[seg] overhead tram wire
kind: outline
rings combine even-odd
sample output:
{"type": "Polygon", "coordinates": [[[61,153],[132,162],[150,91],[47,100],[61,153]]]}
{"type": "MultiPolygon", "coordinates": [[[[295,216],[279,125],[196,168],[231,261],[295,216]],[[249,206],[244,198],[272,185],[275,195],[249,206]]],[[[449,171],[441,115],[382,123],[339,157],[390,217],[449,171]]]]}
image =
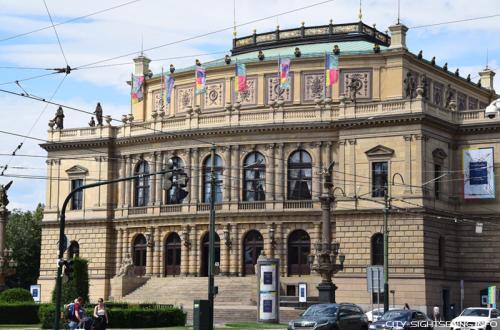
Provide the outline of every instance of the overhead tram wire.
{"type": "Polygon", "coordinates": [[[58,26],[66,24],[103,13],[109,11],[132,4],[138,2],[143,1],[141,0],[133,0],[111,7],[87,14],[82,16],[77,17],[58,23],[48,26],[23,33],[15,35],[2,39],[0,39],[0,42],[11,40],[17,38],[38,32],[48,29],[52,28],[54,26],[58,26]]]}
{"type": "Polygon", "coordinates": [[[412,26],[407,29],[417,29],[431,27],[446,25],[459,23],[472,21],[485,19],[489,19],[493,18],[500,17],[500,14],[496,14],[492,15],[484,16],[470,18],[464,19],[447,21],[422,25],[412,26]]]}
{"type": "Polygon", "coordinates": [[[47,14],[49,18],[57,40],[59,47],[65,62],[68,67],[69,67],[69,63],[68,62],[65,54],[60,40],[59,35],[53,21],[52,16],[46,3],[46,0],[43,0],[43,2],[47,12],[47,14]]]}

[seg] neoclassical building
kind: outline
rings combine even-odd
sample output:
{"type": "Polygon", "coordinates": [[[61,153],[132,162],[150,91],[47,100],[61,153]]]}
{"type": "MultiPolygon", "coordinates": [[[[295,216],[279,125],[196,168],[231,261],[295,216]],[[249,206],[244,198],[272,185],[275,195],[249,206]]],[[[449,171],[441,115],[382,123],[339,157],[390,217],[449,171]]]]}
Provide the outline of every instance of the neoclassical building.
{"type": "Polygon", "coordinates": [[[256,260],[261,252],[280,259],[283,295],[295,295],[298,282],[308,282],[309,296],[317,296],[316,285],[321,277],[311,272],[307,257],[321,237],[319,196],[323,193],[320,171],[334,161],[335,201],[331,236],[340,244],[340,253],[345,255],[345,269],[335,276],[338,301],[347,301],[367,306],[377,299],[366,291],[366,266],[383,264],[383,194],[389,194],[392,206],[389,215],[389,252],[391,301],[425,310],[438,303],[446,312],[451,304],[467,306],[479,304],[479,290],[500,282],[500,268],[496,250],[500,236],[495,217],[500,208],[496,200],[463,200],[462,152],[465,148],[496,147],[500,140],[498,119],[487,119],[483,108],[497,96],[493,90],[493,70],[480,71],[480,84],[436,64],[429,54],[412,54],[406,47],[406,26],[390,26],[390,36],[360,22],[273,31],[234,39],[232,53],[225,58],[202,64],[207,73],[206,93],[195,96],[194,67],[176,69],[171,103],[163,108],[161,76],[150,72],[147,56],[135,58],[135,75],[145,75],[144,101],[133,105],[131,114],[123,116],[122,124],[80,128],[50,129],[43,148],[48,152],[45,218],[43,222],[40,282],[43,300],[48,300],[54,285],[58,218],[63,200],[72,188],[86,183],[158,171],[171,158],[175,168],[183,168],[190,178],[185,199],[177,187],[164,192],[160,178],[152,177],[89,189],[73,198],[67,214],[66,234],[72,242],[67,256],[77,254],[90,260],[91,299],[120,297],[116,279],[124,263],[131,257],[137,279],[130,277],[130,292],[140,281],[142,291],[153,278],[165,278],[165,283],[207,275],[210,147],[216,145],[216,257],[221,277],[253,277],[256,260]],[[339,53],[340,80],[330,88],[325,88],[324,64],[325,52],[339,53]],[[282,92],[278,87],[277,58],[291,57],[291,88],[282,92]],[[246,63],[248,91],[238,95],[234,91],[234,62],[246,63]],[[475,221],[484,223],[483,232],[475,235],[475,221]]]}

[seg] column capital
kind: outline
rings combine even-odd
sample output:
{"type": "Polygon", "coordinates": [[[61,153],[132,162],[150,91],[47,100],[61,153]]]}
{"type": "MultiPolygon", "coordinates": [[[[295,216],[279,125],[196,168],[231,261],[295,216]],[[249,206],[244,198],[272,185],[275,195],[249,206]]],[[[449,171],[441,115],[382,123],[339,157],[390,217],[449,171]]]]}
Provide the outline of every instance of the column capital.
{"type": "Polygon", "coordinates": [[[356,145],[357,144],[357,140],[355,139],[348,139],[349,144],[352,145],[356,145]]]}
{"type": "Polygon", "coordinates": [[[405,141],[412,141],[413,137],[412,135],[404,135],[403,137],[405,141]]]}
{"type": "Polygon", "coordinates": [[[276,146],[274,143],[269,143],[271,144],[266,144],[265,147],[266,150],[274,150],[276,146]]]}
{"type": "Polygon", "coordinates": [[[338,139],[338,144],[341,145],[346,145],[347,141],[346,139],[340,139],[339,141],[338,139]]]}
{"type": "Polygon", "coordinates": [[[416,134],[418,135],[414,135],[414,136],[416,140],[421,140],[426,141],[430,138],[426,135],[422,134],[416,134]]]}
{"type": "Polygon", "coordinates": [[[311,147],[316,148],[320,148],[322,146],[322,142],[320,141],[318,142],[311,142],[310,145],[311,147]]]}

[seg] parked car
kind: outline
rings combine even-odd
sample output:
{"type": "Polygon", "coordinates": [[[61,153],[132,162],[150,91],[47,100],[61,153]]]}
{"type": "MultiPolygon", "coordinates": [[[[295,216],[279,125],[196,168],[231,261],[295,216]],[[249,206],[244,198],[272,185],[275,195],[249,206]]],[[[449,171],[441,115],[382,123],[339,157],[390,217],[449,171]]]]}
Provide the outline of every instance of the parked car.
{"type": "MultiPolygon", "coordinates": [[[[374,322],[378,320],[384,313],[384,308],[378,308],[374,309],[365,313],[365,314],[367,317],[369,322],[374,322]]],[[[389,308],[389,310],[393,310],[396,308],[389,308]]]]}
{"type": "Polygon", "coordinates": [[[289,322],[288,326],[288,330],[368,330],[369,326],[368,320],[360,307],[354,304],[343,303],[339,304],[318,304],[310,306],[305,312],[301,314],[300,318],[289,322]]]}
{"type": "Polygon", "coordinates": [[[372,322],[369,329],[372,330],[391,330],[395,329],[406,330],[433,330],[432,321],[423,313],[419,311],[415,310],[409,310],[395,309],[388,311],[381,316],[378,321],[372,322]]]}
{"type": "Polygon", "coordinates": [[[468,329],[469,330],[480,330],[478,329],[487,330],[500,329],[500,319],[499,317],[500,313],[497,309],[489,308],[475,308],[468,308],[464,309],[462,313],[457,317],[452,320],[450,330],[468,329]]]}

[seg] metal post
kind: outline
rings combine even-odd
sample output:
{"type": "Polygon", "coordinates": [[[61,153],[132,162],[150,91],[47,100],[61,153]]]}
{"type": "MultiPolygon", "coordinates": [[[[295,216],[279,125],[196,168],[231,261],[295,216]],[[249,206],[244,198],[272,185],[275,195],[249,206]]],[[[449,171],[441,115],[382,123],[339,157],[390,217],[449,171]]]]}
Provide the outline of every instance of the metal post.
{"type": "Polygon", "coordinates": [[[388,259],[389,255],[388,250],[389,249],[388,244],[388,237],[389,233],[388,228],[388,220],[389,206],[390,208],[389,201],[388,190],[386,185],[384,196],[384,219],[383,223],[384,229],[384,236],[383,234],[384,242],[384,312],[387,312],[389,309],[389,285],[388,281],[389,277],[389,270],[388,265],[389,267],[388,259]]]}
{"type": "Polygon", "coordinates": [[[216,148],[213,144],[211,148],[211,165],[210,198],[209,232],[209,254],[208,263],[209,261],[208,270],[208,287],[209,313],[209,325],[208,329],[213,330],[214,324],[214,274],[215,252],[215,247],[214,243],[215,237],[215,209],[216,187],[215,166],[216,148]]]}

